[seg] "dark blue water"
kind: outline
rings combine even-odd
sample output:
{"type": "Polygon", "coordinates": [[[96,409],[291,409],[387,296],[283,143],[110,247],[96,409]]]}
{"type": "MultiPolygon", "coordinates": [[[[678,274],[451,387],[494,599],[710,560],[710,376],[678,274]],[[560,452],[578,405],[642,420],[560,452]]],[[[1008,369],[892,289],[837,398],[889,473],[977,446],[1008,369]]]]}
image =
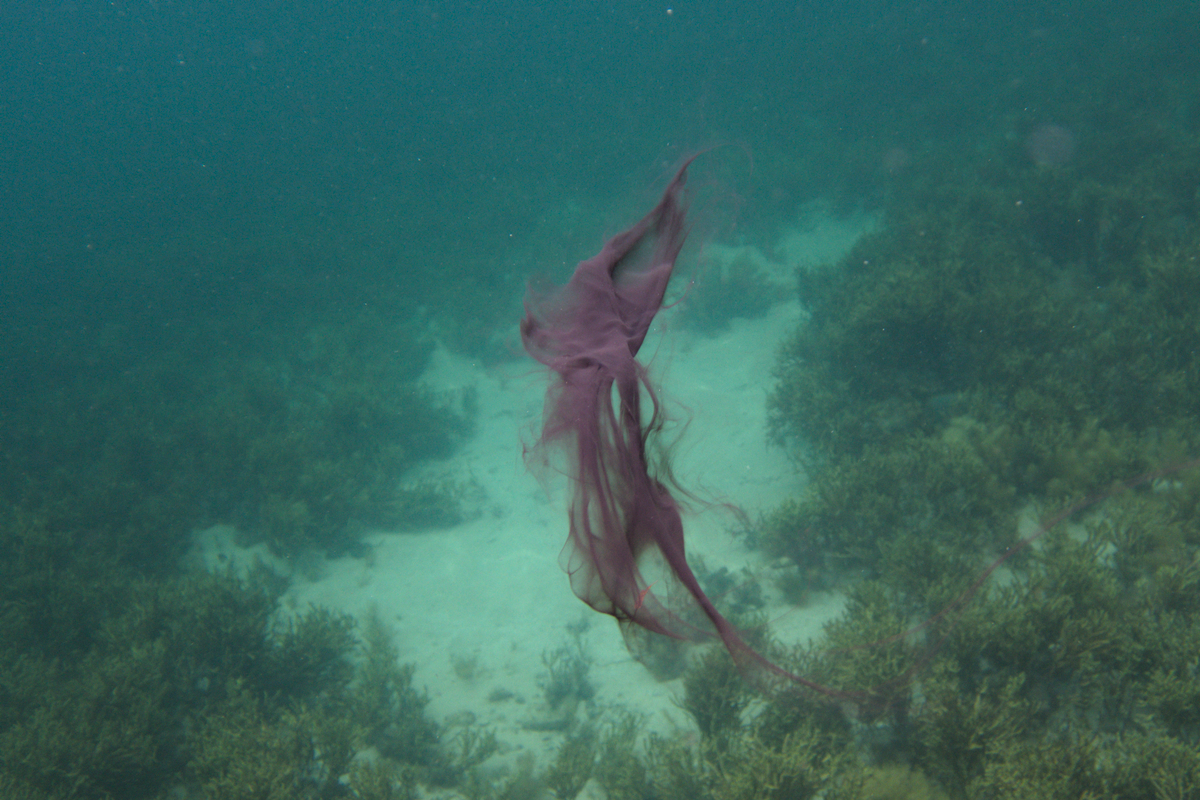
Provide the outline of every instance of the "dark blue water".
{"type": "Polygon", "coordinates": [[[547,206],[584,192],[609,201],[632,189],[648,194],[664,163],[714,141],[745,144],[763,165],[754,184],[763,203],[806,199],[850,178],[869,185],[847,152],[863,141],[914,149],[972,140],[1024,108],[1050,119],[1101,70],[1182,72],[1195,66],[1186,4],[1073,3],[572,3],[555,5],[451,2],[390,3],[19,2],[5,6],[0,115],[4,183],[0,217],[6,270],[50,271],[86,260],[88,254],[198,231],[198,246],[223,249],[225,262],[246,238],[311,235],[327,247],[369,208],[378,216],[350,236],[384,242],[396,253],[389,265],[432,284],[431,270],[459,275],[502,260],[547,206]]]}

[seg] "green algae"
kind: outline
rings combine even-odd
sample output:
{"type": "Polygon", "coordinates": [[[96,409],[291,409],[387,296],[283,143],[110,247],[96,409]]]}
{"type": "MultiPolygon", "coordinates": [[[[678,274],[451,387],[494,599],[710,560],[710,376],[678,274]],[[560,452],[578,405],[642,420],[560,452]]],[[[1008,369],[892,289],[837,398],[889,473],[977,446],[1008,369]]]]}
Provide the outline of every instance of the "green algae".
{"type": "Polygon", "coordinates": [[[11,796],[92,798],[165,796],[173,787],[198,786],[205,796],[264,798],[331,795],[351,768],[351,757],[366,747],[386,753],[394,786],[453,780],[459,767],[437,748],[439,729],[423,716],[425,697],[411,688],[411,668],[400,666],[378,633],[369,628],[362,667],[351,661],[358,644],[350,618],[317,607],[283,620],[278,617],[278,594],[268,588],[254,588],[231,575],[201,575],[154,581],[132,580],[110,573],[102,585],[74,585],[45,598],[7,596],[6,608],[30,608],[41,603],[64,603],[66,615],[89,607],[99,592],[113,601],[95,610],[84,638],[36,640],[21,632],[27,623],[21,615],[6,614],[0,620],[9,643],[0,662],[0,683],[5,689],[0,709],[0,760],[5,766],[1,784],[11,796]]]}

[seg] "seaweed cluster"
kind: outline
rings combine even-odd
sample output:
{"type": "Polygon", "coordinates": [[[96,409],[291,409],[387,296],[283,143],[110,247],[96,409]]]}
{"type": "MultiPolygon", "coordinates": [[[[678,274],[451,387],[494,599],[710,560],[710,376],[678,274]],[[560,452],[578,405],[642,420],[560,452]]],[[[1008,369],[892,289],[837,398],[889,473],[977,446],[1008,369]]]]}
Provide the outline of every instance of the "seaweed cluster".
{"type": "Polygon", "coordinates": [[[764,316],[776,302],[785,295],[784,286],[772,279],[769,269],[770,265],[755,249],[746,247],[736,248],[713,247],[706,266],[688,285],[680,298],[685,309],[682,318],[684,324],[705,335],[716,335],[726,330],[735,318],[754,319],[764,316]]]}
{"type": "MultiPolygon", "coordinates": [[[[345,318],[313,318],[281,302],[273,312],[235,304],[171,318],[175,326],[120,304],[153,307],[172,298],[148,293],[136,298],[82,297],[94,327],[80,324],[66,299],[49,314],[15,314],[1,335],[4,357],[0,403],[0,675],[0,796],[17,798],[182,798],[411,797],[418,786],[451,783],[489,750],[488,737],[478,733],[455,750],[440,745],[441,730],[423,715],[427,698],[412,686],[412,668],[400,665],[381,625],[368,621],[360,638],[352,619],[317,607],[293,614],[278,606],[286,581],[262,569],[246,577],[180,573],[193,529],[214,522],[234,522],[248,541],[265,541],[279,554],[356,551],[363,526],[427,527],[455,520],[461,488],[445,482],[405,482],[416,465],[450,453],[470,426],[471,398],[441,396],[418,383],[433,349],[412,315],[385,320],[367,310],[345,318]]],[[[113,263],[103,277],[117,282],[122,265],[113,263]]]]}
{"type": "Polygon", "coordinates": [[[917,589],[903,590],[887,578],[861,582],[850,589],[847,613],[827,625],[820,647],[759,644],[787,668],[831,686],[869,687],[841,705],[785,685],[765,695],[744,679],[721,647],[699,652],[683,677],[679,705],[692,719],[695,731],[644,735],[644,720],[625,711],[606,711],[568,731],[555,760],[540,774],[530,766],[504,781],[475,783],[467,795],[486,799],[540,797],[547,787],[558,797],[601,796],[647,800],[798,800],[805,798],[1188,798],[1200,789],[1200,674],[1200,559],[1196,555],[1195,504],[1200,497],[1200,477],[1193,476],[1162,492],[1123,495],[1077,526],[1053,529],[1014,566],[1010,578],[986,589],[959,613],[933,621],[920,640],[902,635],[916,617],[963,589],[962,565],[917,589]]]}
{"type": "Polygon", "coordinates": [[[471,427],[471,398],[440,395],[418,383],[434,346],[409,323],[390,323],[366,311],[350,319],[273,332],[284,341],[238,341],[230,320],[214,320],[183,333],[183,339],[165,347],[142,343],[121,326],[99,337],[52,336],[49,331],[10,330],[4,343],[10,355],[41,348],[44,362],[25,370],[15,363],[7,378],[16,384],[3,397],[0,438],[6,457],[0,465],[0,501],[77,540],[78,547],[96,546],[141,569],[160,570],[187,549],[190,530],[208,523],[235,523],[248,542],[265,541],[279,554],[295,555],[311,548],[333,554],[358,548],[358,535],[367,524],[397,529],[444,525],[460,518],[462,488],[451,481],[411,480],[410,471],[427,460],[448,455],[471,427]]]}
{"type": "Polygon", "coordinates": [[[424,716],[425,696],[411,687],[411,668],[396,664],[396,653],[377,622],[369,624],[360,643],[352,619],[317,607],[285,618],[278,613],[279,581],[264,573],[251,575],[251,583],[223,574],[147,580],[65,559],[50,560],[42,532],[25,528],[14,538],[0,587],[0,636],[6,644],[0,656],[0,794],[15,798],[140,798],[183,797],[263,798],[332,797],[351,787],[363,798],[410,797],[418,779],[430,784],[453,779],[459,769],[452,757],[438,749],[439,729],[424,716]],[[366,764],[361,752],[376,754],[366,764]]]}
{"type": "MultiPolygon", "coordinates": [[[[1038,164],[1022,148],[1023,135],[996,138],[971,153],[934,152],[893,187],[882,228],[865,236],[839,265],[799,269],[797,286],[810,315],[781,349],[770,405],[773,436],[808,465],[811,485],[764,519],[754,538],[767,553],[794,563],[789,593],[852,583],[847,613],[828,627],[822,650],[791,654],[800,673],[857,696],[852,725],[864,728],[846,746],[859,762],[915,770],[953,797],[1188,797],[1200,789],[1200,730],[1191,712],[1200,691],[1195,590],[1200,579],[1200,479],[1189,465],[1200,450],[1200,313],[1191,301],[1200,287],[1200,147],[1194,121],[1138,116],[1086,133],[1087,107],[1079,105],[1080,148],[1070,161],[1038,164]],[[1037,512],[1086,507],[1014,559],[972,598],[973,577],[1019,542],[1037,512]],[[1121,493],[1126,483],[1163,467],[1168,474],[1121,493]],[[932,619],[915,637],[902,635],[918,620],[932,619]]],[[[1035,122],[1014,117],[1011,129],[1028,132],[1035,122]]]]}

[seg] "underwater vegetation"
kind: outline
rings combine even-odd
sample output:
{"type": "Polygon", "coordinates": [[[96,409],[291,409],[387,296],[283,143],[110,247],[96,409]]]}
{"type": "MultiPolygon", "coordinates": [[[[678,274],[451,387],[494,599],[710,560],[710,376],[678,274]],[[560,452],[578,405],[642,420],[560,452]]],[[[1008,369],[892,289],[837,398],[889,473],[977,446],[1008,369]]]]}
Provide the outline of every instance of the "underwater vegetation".
{"type": "Polygon", "coordinates": [[[1,499],[80,540],[81,547],[95,541],[133,564],[157,570],[187,549],[191,529],[218,522],[233,523],[248,543],[264,541],[278,554],[295,555],[312,548],[331,554],[359,548],[358,535],[367,525],[398,529],[442,526],[461,518],[461,487],[451,479],[413,481],[406,476],[418,464],[450,454],[471,428],[472,398],[440,395],[418,383],[434,347],[412,324],[391,322],[365,311],[350,320],[310,323],[299,330],[276,331],[282,341],[240,341],[231,332],[199,330],[165,348],[144,350],[121,329],[89,340],[13,341],[8,346],[49,348],[42,370],[57,371],[55,387],[39,387],[37,373],[25,373],[31,384],[4,396],[0,439],[7,457],[0,466],[1,499]]]}
{"type": "Polygon", "coordinates": [[[40,531],[26,529],[6,542],[13,545],[0,592],[0,635],[5,642],[0,661],[0,795],[16,798],[283,798],[339,796],[349,785],[361,798],[409,797],[418,779],[431,785],[451,779],[462,767],[439,747],[439,728],[424,716],[425,696],[411,686],[411,668],[397,664],[395,650],[377,619],[368,622],[360,640],[351,618],[316,607],[285,617],[278,612],[279,581],[266,574],[252,574],[247,582],[228,575],[198,575],[152,580],[123,576],[117,568],[89,570],[64,558],[55,567],[46,559],[40,531]],[[370,762],[355,753],[375,753],[370,762]]]}
{"type": "Polygon", "coordinates": [[[762,519],[753,539],[765,552],[795,565],[785,590],[793,595],[850,584],[848,612],[828,626],[820,650],[794,650],[795,669],[822,684],[866,693],[847,719],[854,765],[846,772],[865,794],[880,778],[860,766],[903,768],[951,797],[1190,797],[1200,790],[1200,732],[1192,712],[1200,687],[1195,599],[1200,577],[1200,479],[1193,462],[1200,449],[1200,315],[1192,301],[1200,280],[1200,211],[1194,189],[1200,163],[1195,127],[1163,122],[1146,133],[1145,109],[1117,148],[1115,134],[1099,134],[1064,165],[1036,164],[1016,143],[999,138],[974,153],[940,151],[892,189],[883,225],[836,265],[798,270],[798,290],[810,314],[781,349],[770,404],[773,436],[806,464],[812,479],[805,491],[762,519]],[[958,604],[978,574],[1059,509],[1081,508],[1011,560],[974,596],[958,604]],[[1164,467],[1168,472],[1116,495],[1113,490],[1164,467]]]}
{"type": "Polygon", "coordinates": [[[181,564],[195,528],[216,522],[235,523],[247,542],[264,541],[278,554],[358,551],[360,532],[369,524],[397,529],[436,527],[459,518],[461,488],[451,480],[411,481],[410,469],[451,452],[471,427],[472,397],[438,394],[418,383],[434,346],[410,317],[381,318],[368,310],[346,317],[280,313],[241,317],[237,308],[175,326],[160,340],[142,330],[143,319],[116,314],[93,329],[54,319],[13,320],[2,332],[5,390],[0,399],[0,692],[0,796],[16,798],[409,798],[419,786],[451,785],[495,745],[478,729],[443,742],[441,728],[425,716],[426,700],[377,619],[362,623],[318,607],[294,612],[279,607],[286,580],[263,570],[244,577],[184,573],[181,564]]]}
{"type": "Polygon", "coordinates": [[[764,316],[774,304],[787,295],[787,288],[773,279],[751,250],[730,249],[726,259],[711,259],[709,263],[682,291],[681,302],[684,310],[681,320],[683,324],[703,334],[712,335],[720,333],[729,327],[734,318],[753,319],[764,316]]]}

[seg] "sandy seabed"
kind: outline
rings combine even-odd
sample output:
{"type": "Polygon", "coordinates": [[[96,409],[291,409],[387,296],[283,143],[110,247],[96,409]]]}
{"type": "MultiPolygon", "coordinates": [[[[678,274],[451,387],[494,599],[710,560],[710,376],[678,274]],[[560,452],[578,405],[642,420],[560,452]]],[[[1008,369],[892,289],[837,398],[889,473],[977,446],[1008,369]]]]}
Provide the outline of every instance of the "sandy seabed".
{"type": "MultiPolygon", "coordinates": [[[[472,723],[497,734],[500,764],[528,752],[544,767],[564,739],[563,731],[546,729],[543,688],[549,675],[544,656],[562,648],[586,659],[594,696],[574,710],[578,720],[623,708],[641,715],[647,732],[692,731],[691,719],[676,704],[683,691],[679,679],[660,681],[630,655],[615,621],[588,608],[573,595],[557,559],[567,537],[565,477],[543,487],[522,461],[522,445],[536,440],[548,373],[529,359],[487,367],[439,349],[423,380],[437,391],[473,389],[479,402],[474,434],[451,459],[428,466],[429,474],[466,484],[476,514],[454,528],[414,533],[369,533],[370,557],[334,559],[297,568],[275,563],[293,577],[284,602],[301,610],[315,604],[364,618],[374,611],[393,632],[402,661],[415,664],[414,684],[429,693],[428,715],[454,733],[454,726],[472,723]]],[[[777,349],[804,316],[800,304],[790,299],[757,320],[736,319],[719,335],[703,336],[678,325],[678,310],[663,310],[641,352],[673,416],[688,420],[671,449],[677,482],[704,499],[738,506],[752,521],[802,490],[803,474],[784,451],[768,443],[766,401],[777,349]]],[[[749,260],[790,287],[795,263],[832,264],[871,223],[869,219],[834,220],[813,212],[804,226],[782,233],[772,259],[753,248],[710,245],[704,255],[717,264],[749,260]]],[[[732,514],[700,505],[684,517],[690,562],[700,558],[708,570],[762,576],[770,569],[762,555],[745,548],[732,514]]],[[[783,643],[802,643],[819,636],[821,626],[842,610],[841,595],[817,594],[802,608],[783,605],[770,581],[762,583],[773,634],[783,643]]],[[[218,527],[197,534],[203,560],[211,566],[266,556],[261,548],[239,549],[230,529],[218,527]]]]}

